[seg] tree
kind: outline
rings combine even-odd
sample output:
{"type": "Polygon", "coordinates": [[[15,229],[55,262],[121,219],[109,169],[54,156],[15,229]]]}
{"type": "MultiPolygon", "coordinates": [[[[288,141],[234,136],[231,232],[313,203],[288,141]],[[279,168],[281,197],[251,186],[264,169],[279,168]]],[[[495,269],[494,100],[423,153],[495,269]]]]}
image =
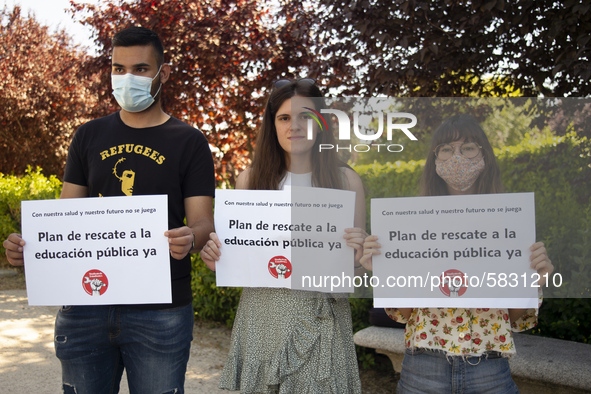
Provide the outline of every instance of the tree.
{"type": "Polygon", "coordinates": [[[81,65],[87,58],[70,41],[65,32],[50,33],[47,27],[39,24],[32,15],[25,17],[21,16],[21,8],[16,6],[10,11],[5,7],[0,12],[0,137],[0,172],[5,173],[24,174],[28,165],[42,167],[47,174],[62,174],[69,138],[78,125],[87,120],[88,110],[95,105],[89,86],[90,80],[94,77],[91,73],[85,78],[80,75],[81,65]]]}
{"type": "Polygon", "coordinates": [[[362,93],[368,94],[381,93],[393,96],[465,96],[476,94],[481,96],[504,95],[518,89],[525,96],[586,96],[591,94],[591,11],[591,0],[569,0],[558,2],[551,0],[525,0],[514,2],[499,0],[476,0],[470,1],[448,0],[427,1],[411,0],[393,2],[389,0],[321,0],[322,7],[315,17],[323,55],[332,62],[345,62],[359,65],[358,84],[362,93]]]}
{"type": "Polygon", "coordinates": [[[305,75],[313,58],[309,51],[311,39],[305,26],[307,14],[288,1],[281,9],[272,10],[266,2],[255,0],[136,0],[127,2],[105,2],[99,6],[73,3],[74,17],[83,12],[91,13],[79,21],[95,29],[95,41],[100,48],[100,55],[87,64],[88,76],[95,70],[103,70],[99,92],[102,100],[112,102],[111,111],[117,109],[110,93],[110,66],[111,38],[116,31],[132,25],[140,25],[156,31],[163,40],[166,61],[171,63],[173,73],[164,90],[163,101],[165,109],[174,116],[203,130],[211,145],[220,150],[215,155],[217,177],[231,181],[238,170],[244,168],[249,161],[267,93],[272,86],[272,81],[287,75],[305,75]]]}

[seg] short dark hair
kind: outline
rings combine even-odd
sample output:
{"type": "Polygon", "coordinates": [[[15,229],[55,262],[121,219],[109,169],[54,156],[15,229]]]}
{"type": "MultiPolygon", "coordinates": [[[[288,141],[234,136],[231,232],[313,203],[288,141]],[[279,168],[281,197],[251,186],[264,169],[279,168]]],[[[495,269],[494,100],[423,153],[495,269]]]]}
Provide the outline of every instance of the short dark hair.
{"type": "Polygon", "coordinates": [[[163,45],[157,33],[145,27],[129,27],[115,34],[112,40],[112,47],[146,46],[150,45],[155,49],[158,66],[162,65],[164,62],[164,50],[163,45]]]}

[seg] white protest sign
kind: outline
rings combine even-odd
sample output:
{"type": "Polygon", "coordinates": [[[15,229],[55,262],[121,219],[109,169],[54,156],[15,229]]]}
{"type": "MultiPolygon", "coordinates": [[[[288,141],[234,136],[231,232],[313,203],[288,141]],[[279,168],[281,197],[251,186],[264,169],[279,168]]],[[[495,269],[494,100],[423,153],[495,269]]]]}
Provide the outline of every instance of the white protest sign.
{"type": "Polygon", "coordinates": [[[346,228],[353,227],[355,192],[331,189],[299,187],[293,187],[283,191],[227,190],[216,190],[215,209],[215,225],[217,234],[222,244],[220,261],[216,262],[216,282],[218,286],[241,287],[275,287],[330,292],[351,292],[353,284],[340,281],[338,285],[330,281],[331,276],[353,278],[354,272],[354,250],[347,246],[343,237],[346,228]]]}
{"type": "Polygon", "coordinates": [[[170,303],[172,296],[168,242],[164,234],[168,227],[167,195],[156,195],[31,201],[23,201],[21,205],[22,235],[26,243],[24,251],[27,292],[30,305],[80,305],[170,303]]]}
{"type": "Polygon", "coordinates": [[[533,193],[503,194],[375,199],[371,200],[372,234],[378,235],[381,246],[381,254],[373,258],[374,302],[375,307],[463,307],[526,308],[537,307],[538,284],[539,276],[529,265],[530,247],[535,241],[535,210],[533,193]]]}

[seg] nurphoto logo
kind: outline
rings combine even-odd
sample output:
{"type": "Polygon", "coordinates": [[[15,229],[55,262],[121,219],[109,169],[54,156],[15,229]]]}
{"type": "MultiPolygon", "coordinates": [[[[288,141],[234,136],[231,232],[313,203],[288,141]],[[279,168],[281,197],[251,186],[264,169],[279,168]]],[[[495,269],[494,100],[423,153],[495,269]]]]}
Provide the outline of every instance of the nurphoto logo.
{"type": "Polygon", "coordinates": [[[350,114],[343,110],[331,108],[323,108],[318,111],[308,107],[303,107],[307,111],[307,139],[311,141],[314,137],[313,130],[316,124],[321,131],[328,130],[328,123],[323,114],[332,115],[336,120],[338,131],[338,142],[348,142],[348,144],[319,144],[319,152],[326,150],[365,152],[372,150],[392,152],[400,152],[405,148],[400,144],[391,142],[395,133],[402,132],[410,141],[418,141],[410,129],[418,124],[416,116],[407,112],[388,112],[372,109],[370,117],[366,111],[353,110],[350,114]],[[364,143],[351,144],[352,135],[364,143]],[[385,134],[388,143],[376,143],[385,134]],[[364,122],[359,122],[362,117],[364,122]]]}

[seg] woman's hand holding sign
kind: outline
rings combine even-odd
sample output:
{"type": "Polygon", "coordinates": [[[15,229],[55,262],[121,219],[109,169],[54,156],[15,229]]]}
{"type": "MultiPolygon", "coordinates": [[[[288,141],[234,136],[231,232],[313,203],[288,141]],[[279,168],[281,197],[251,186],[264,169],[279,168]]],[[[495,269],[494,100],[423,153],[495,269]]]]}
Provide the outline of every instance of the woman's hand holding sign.
{"type": "Polygon", "coordinates": [[[531,253],[530,258],[531,263],[530,266],[532,269],[536,270],[540,278],[538,284],[541,288],[542,287],[546,286],[549,275],[554,271],[554,267],[551,262],[549,258],[543,242],[535,242],[530,248],[531,253]]]}
{"type": "Polygon", "coordinates": [[[374,235],[366,236],[363,246],[363,255],[360,260],[360,263],[368,270],[372,271],[373,269],[372,259],[373,255],[379,255],[381,246],[377,241],[378,237],[374,235]]]}
{"type": "Polygon", "coordinates": [[[221,253],[219,249],[221,247],[221,243],[216,233],[212,232],[209,236],[210,238],[205,245],[201,251],[201,257],[207,266],[209,268],[213,271],[215,271],[215,262],[219,260],[221,253]]]}
{"type": "Polygon", "coordinates": [[[344,229],[346,234],[342,237],[347,241],[347,246],[354,248],[355,252],[355,259],[354,257],[355,268],[361,268],[358,264],[363,255],[363,247],[364,241],[368,234],[363,229],[358,227],[344,229]]]}

